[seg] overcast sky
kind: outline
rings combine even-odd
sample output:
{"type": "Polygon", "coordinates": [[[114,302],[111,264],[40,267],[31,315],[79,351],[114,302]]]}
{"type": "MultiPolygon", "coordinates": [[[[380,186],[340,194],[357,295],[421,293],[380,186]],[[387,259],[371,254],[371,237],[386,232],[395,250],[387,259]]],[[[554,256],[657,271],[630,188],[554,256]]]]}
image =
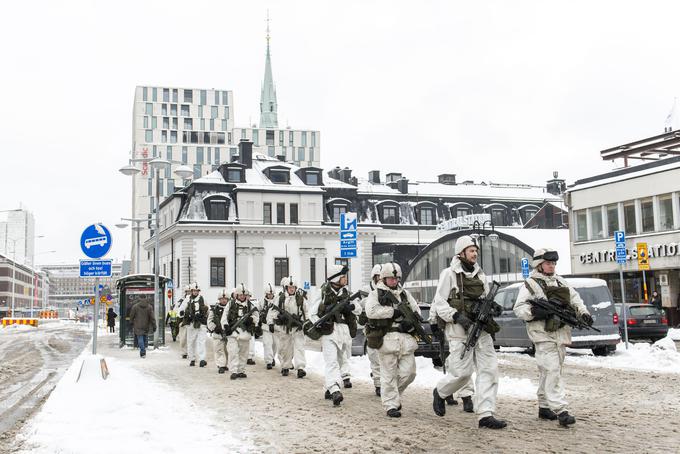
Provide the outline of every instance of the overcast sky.
{"type": "Polygon", "coordinates": [[[0,19],[2,108],[0,112],[0,211],[24,206],[36,215],[36,252],[58,251],[36,256],[36,263],[76,262],[82,256],[78,242],[84,226],[102,221],[114,231],[113,259],[129,258],[130,231],[113,228],[121,216],[131,215],[131,181],[117,172],[126,162],[131,146],[132,105],[135,85],[233,89],[236,127],[259,121],[258,103],[264,67],[266,11],[270,9],[272,55],[281,126],[321,130],[322,167],[347,166],[364,178],[369,170],[396,171],[413,180],[433,180],[441,172],[457,173],[459,180],[543,184],[556,169],[569,182],[613,168],[599,159],[599,150],[660,133],[675,98],[680,94],[680,65],[677,26],[679,2],[568,1],[412,1],[242,1],[135,1],[42,2],[26,1],[5,3],[0,19]]]}

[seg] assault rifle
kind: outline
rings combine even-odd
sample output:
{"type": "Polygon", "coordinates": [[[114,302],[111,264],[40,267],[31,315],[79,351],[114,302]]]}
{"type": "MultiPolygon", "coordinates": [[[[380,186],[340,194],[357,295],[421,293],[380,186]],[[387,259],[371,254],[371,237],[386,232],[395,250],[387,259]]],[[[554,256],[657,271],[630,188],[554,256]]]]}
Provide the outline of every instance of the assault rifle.
{"type": "Polygon", "coordinates": [[[294,316],[284,309],[280,308],[275,304],[271,304],[273,305],[269,308],[277,310],[286,320],[288,324],[289,323],[301,329],[303,328],[303,323],[298,317],[294,316]]]}
{"type": "Polygon", "coordinates": [[[257,312],[257,308],[254,304],[251,309],[243,316],[232,326],[228,326],[228,332],[224,333],[228,336],[230,335],[238,329],[242,327],[245,323],[252,315],[256,310],[257,312]]]}
{"type": "Polygon", "coordinates": [[[426,333],[422,325],[423,320],[420,315],[412,310],[408,301],[401,301],[397,299],[393,293],[388,291],[389,292],[385,292],[386,297],[392,304],[395,308],[402,312],[404,320],[413,326],[413,334],[419,339],[431,345],[432,343],[432,337],[426,333]]]}
{"type": "Polygon", "coordinates": [[[368,296],[367,292],[360,290],[355,293],[347,296],[340,300],[327,312],[314,323],[309,322],[305,323],[303,330],[304,334],[314,340],[318,340],[322,336],[320,329],[322,325],[339,313],[342,313],[352,301],[358,298],[364,298],[368,296]]]}
{"type": "Polygon", "coordinates": [[[474,314],[474,320],[468,331],[468,335],[464,345],[465,347],[460,356],[461,360],[468,351],[475,347],[483,330],[488,322],[492,320],[492,314],[495,303],[494,299],[501,285],[496,281],[493,281],[489,291],[485,297],[478,300],[474,314]]]}
{"type": "Polygon", "coordinates": [[[549,313],[551,317],[573,328],[580,329],[589,329],[600,332],[600,330],[583,322],[576,314],[575,310],[570,306],[565,305],[558,301],[545,299],[546,298],[538,298],[527,301],[533,306],[539,307],[549,313]]]}

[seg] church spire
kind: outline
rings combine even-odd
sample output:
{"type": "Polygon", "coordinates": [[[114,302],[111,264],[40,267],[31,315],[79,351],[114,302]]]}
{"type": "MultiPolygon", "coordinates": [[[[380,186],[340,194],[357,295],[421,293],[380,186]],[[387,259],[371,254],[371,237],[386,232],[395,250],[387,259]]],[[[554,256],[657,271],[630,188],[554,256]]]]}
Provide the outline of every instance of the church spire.
{"type": "Polygon", "coordinates": [[[261,115],[259,127],[269,129],[278,128],[276,93],[272,74],[270,52],[270,46],[269,11],[267,11],[267,33],[266,38],[267,42],[265,68],[264,79],[262,84],[260,106],[261,115]]]}

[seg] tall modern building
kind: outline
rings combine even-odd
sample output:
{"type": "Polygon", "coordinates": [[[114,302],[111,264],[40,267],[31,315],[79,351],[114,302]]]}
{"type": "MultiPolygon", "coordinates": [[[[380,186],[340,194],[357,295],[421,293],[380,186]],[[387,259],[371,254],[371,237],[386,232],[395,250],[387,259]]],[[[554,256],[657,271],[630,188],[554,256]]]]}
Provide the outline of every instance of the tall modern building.
{"type": "MultiPolygon", "coordinates": [[[[233,94],[231,90],[145,86],[138,86],[135,90],[133,116],[132,158],[134,164],[142,171],[132,178],[132,217],[136,219],[149,219],[155,208],[156,181],[153,169],[143,160],[158,157],[190,166],[194,171],[193,179],[197,179],[217,169],[220,164],[231,162],[238,153],[238,144],[243,139],[253,141],[255,151],[301,166],[320,166],[320,131],[293,129],[289,127],[279,129],[276,96],[271,64],[269,27],[267,27],[267,41],[264,79],[262,85],[260,108],[261,112],[260,124],[239,128],[234,128],[234,109],[233,94]]],[[[159,197],[161,201],[174,192],[176,187],[185,187],[190,180],[183,181],[174,175],[172,166],[160,171],[159,197]]],[[[134,273],[151,272],[153,259],[149,252],[141,252],[139,269],[134,269],[137,248],[133,246],[131,253],[134,273]]],[[[141,224],[139,244],[150,238],[150,230],[145,222],[141,224]]],[[[133,244],[138,240],[134,236],[133,244]]]]}
{"type": "Polygon", "coordinates": [[[24,209],[17,209],[0,213],[0,253],[18,262],[32,266],[34,262],[35,244],[35,221],[32,213],[24,209]]]}

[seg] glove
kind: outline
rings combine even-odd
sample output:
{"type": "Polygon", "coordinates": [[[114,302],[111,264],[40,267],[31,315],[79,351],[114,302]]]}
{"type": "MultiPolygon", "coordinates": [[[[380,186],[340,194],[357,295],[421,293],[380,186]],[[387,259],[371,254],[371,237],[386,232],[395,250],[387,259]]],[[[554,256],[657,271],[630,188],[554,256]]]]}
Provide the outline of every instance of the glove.
{"type": "Polygon", "coordinates": [[[498,317],[502,315],[503,311],[503,307],[497,303],[494,302],[494,304],[492,307],[492,314],[494,317],[498,317]]]}
{"type": "Polygon", "coordinates": [[[353,310],[354,310],[356,306],[352,303],[351,303],[344,307],[343,313],[344,312],[347,315],[351,314],[353,310]]]}
{"type": "Polygon", "coordinates": [[[226,325],[223,325],[223,331],[228,337],[231,333],[231,330],[228,324],[224,324],[226,325]]]}
{"type": "Polygon", "coordinates": [[[393,318],[397,319],[395,318],[403,317],[403,313],[399,308],[395,307],[394,308],[394,313],[393,318]]]}
{"type": "Polygon", "coordinates": [[[410,321],[406,320],[402,320],[400,323],[400,331],[404,333],[410,333],[414,328],[414,326],[410,321]]]}
{"type": "Polygon", "coordinates": [[[248,328],[252,327],[254,325],[254,321],[249,316],[244,322],[244,326],[248,328]]]}
{"type": "Polygon", "coordinates": [[[179,314],[180,317],[183,317],[184,315],[184,311],[180,311],[179,314]]]}
{"type": "Polygon", "coordinates": [[[270,333],[274,333],[275,331],[274,324],[269,324],[268,327],[269,327],[269,331],[270,333]]]}
{"type": "Polygon", "coordinates": [[[285,316],[283,314],[279,314],[276,318],[276,321],[280,324],[285,324],[286,320],[285,316]]]}
{"type": "Polygon", "coordinates": [[[459,311],[453,315],[453,319],[454,323],[456,323],[460,325],[467,331],[470,327],[472,325],[472,321],[461,312],[459,311]]]}
{"type": "Polygon", "coordinates": [[[531,308],[531,312],[534,321],[539,320],[546,320],[551,317],[551,314],[546,310],[537,306],[532,306],[531,308]]]}
{"type": "Polygon", "coordinates": [[[593,318],[588,312],[581,314],[579,317],[582,322],[588,326],[592,326],[593,322],[594,322],[593,318]]]}

